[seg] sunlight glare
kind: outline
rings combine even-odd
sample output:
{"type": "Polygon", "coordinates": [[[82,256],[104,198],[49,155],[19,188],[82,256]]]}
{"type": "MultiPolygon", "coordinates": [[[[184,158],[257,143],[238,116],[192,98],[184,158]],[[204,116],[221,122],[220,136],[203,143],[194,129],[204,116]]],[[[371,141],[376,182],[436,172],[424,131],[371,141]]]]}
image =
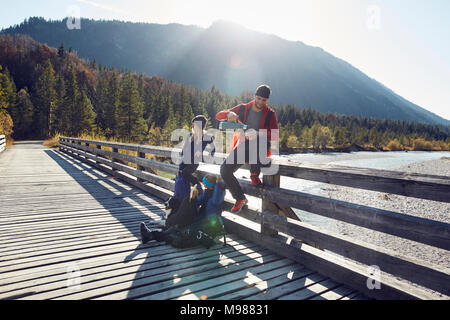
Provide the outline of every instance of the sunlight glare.
{"type": "Polygon", "coordinates": [[[267,0],[248,0],[244,1],[238,0],[221,1],[199,0],[182,1],[172,0],[166,0],[163,5],[158,2],[151,1],[143,3],[139,8],[140,12],[136,12],[135,20],[160,23],[169,23],[175,20],[180,24],[195,25],[205,28],[209,28],[214,21],[223,20],[236,23],[253,30],[269,34],[273,34],[291,41],[298,41],[311,42],[313,37],[313,7],[318,10],[321,4],[312,4],[316,1],[302,0],[280,0],[275,2],[267,0]],[[152,21],[153,16],[159,16],[158,21],[152,21]]]}

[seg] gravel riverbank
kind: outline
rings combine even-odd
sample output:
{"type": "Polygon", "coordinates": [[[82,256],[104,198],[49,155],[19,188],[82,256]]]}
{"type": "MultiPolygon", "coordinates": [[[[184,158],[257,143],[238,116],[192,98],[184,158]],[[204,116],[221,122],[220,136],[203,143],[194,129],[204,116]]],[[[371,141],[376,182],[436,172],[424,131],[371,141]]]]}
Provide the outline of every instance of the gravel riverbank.
{"type": "MultiPolygon", "coordinates": [[[[429,200],[425,200],[377,192],[338,186],[333,186],[330,188],[322,188],[323,195],[335,199],[396,212],[414,216],[449,223],[450,223],[450,203],[443,203],[429,200]]],[[[391,250],[400,255],[417,259],[433,265],[447,273],[450,273],[450,252],[445,250],[432,247],[412,241],[407,240],[337,221],[333,226],[333,230],[345,235],[391,250]]],[[[426,174],[445,176],[450,179],[450,159],[440,159],[408,164],[391,170],[395,170],[413,173],[426,174]]],[[[436,293],[438,298],[443,296],[436,293]]]]}

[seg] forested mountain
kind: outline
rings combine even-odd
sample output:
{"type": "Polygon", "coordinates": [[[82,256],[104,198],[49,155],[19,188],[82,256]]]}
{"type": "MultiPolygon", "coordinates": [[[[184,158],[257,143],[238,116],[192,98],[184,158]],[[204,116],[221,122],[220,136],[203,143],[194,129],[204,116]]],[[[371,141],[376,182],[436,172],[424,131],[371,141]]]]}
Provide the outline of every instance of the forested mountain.
{"type": "Polygon", "coordinates": [[[30,18],[20,24],[6,29],[2,33],[15,34],[26,34],[38,41],[58,48],[61,43],[77,52],[79,56],[106,66],[157,76],[208,91],[213,85],[222,92],[236,96],[246,89],[252,91],[261,83],[268,83],[274,91],[270,103],[279,104],[290,104],[302,108],[311,108],[320,112],[421,122],[446,125],[450,122],[406,100],[348,63],[331,55],[320,48],[308,46],[301,42],[288,41],[275,36],[249,30],[239,25],[222,21],[217,22],[207,29],[177,24],[164,25],[115,21],[98,21],[81,19],[81,29],[68,29],[65,21],[47,21],[42,18],[30,18]]]}
{"type": "MultiPolygon", "coordinates": [[[[63,46],[55,48],[39,43],[27,36],[0,35],[0,134],[12,135],[13,139],[44,139],[57,133],[70,136],[79,136],[85,134],[94,134],[106,139],[113,138],[128,142],[147,143],[154,145],[170,145],[170,135],[174,129],[183,127],[189,129],[194,115],[203,114],[210,119],[209,126],[217,128],[216,112],[253,99],[250,91],[243,92],[238,96],[223,94],[215,87],[203,90],[166,80],[158,76],[148,76],[106,67],[93,61],[84,60],[63,46]]],[[[280,127],[282,148],[313,148],[318,150],[328,147],[343,147],[354,145],[378,149],[450,150],[450,127],[395,120],[384,120],[322,113],[312,109],[302,109],[289,105],[285,106],[271,105],[276,111],[280,127]]]]}

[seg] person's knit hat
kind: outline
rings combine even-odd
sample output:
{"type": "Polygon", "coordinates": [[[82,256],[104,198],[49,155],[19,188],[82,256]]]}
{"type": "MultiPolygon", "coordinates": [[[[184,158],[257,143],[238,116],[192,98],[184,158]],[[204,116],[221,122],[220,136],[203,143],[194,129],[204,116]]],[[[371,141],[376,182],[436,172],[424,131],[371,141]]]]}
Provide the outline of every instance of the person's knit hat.
{"type": "Polygon", "coordinates": [[[266,98],[268,99],[271,93],[271,90],[269,86],[265,85],[262,85],[258,87],[255,93],[256,96],[260,96],[261,97],[266,98]]]}
{"type": "Polygon", "coordinates": [[[202,123],[202,129],[205,129],[207,122],[207,120],[205,116],[203,115],[199,115],[195,116],[192,120],[192,124],[193,123],[197,121],[201,121],[202,123]]]}

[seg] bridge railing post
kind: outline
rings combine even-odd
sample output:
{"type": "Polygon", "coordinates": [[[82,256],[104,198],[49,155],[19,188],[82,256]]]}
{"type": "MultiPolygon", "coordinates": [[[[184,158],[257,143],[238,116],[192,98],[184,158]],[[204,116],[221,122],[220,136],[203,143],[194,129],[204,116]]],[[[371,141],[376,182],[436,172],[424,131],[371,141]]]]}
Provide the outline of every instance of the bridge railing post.
{"type": "MultiPolygon", "coordinates": [[[[99,144],[97,144],[96,147],[97,149],[102,150],[102,146],[99,144]]],[[[100,164],[102,162],[96,161],[96,164],[100,164]]],[[[96,157],[101,157],[101,156],[97,154],[96,157]]]]}
{"type": "Polygon", "coordinates": [[[5,135],[0,135],[0,152],[4,151],[6,147],[6,139],[5,135]]]}
{"type": "MultiPolygon", "coordinates": [[[[118,148],[114,148],[113,146],[112,151],[114,153],[118,153],[118,148]]],[[[111,158],[112,162],[117,162],[115,158],[113,157],[111,158]]],[[[113,172],[117,171],[117,169],[113,167],[112,166],[112,170],[113,172]]]]}
{"type": "MultiPolygon", "coordinates": [[[[268,227],[264,222],[264,211],[268,210],[269,211],[276,213],[278,213],[278,208],[276,204],[272,202],[263,199],[262,198],[261,217],[261,233],[267,235],[277,235],[278,231],[274,229],[268,227]]],[[[280,186],[280,175],[264,175],[263,177],[263,181],[265,185],[268,185],[278,187],[280,186]]]]}
{"type": "MultiPolygon", "coordinates": [[[[142,153],[138,147],[138,157],[140,158],[144,158],[145,160],[146,155],[143,151],[142,153]]],[[[145,167],[138,165],[138,170],[145,171],[145,167]]],[[[137,181],[139,182],[143,182],[147,180],[142,179],[138,177],[137,176],[137,181]]]]}

